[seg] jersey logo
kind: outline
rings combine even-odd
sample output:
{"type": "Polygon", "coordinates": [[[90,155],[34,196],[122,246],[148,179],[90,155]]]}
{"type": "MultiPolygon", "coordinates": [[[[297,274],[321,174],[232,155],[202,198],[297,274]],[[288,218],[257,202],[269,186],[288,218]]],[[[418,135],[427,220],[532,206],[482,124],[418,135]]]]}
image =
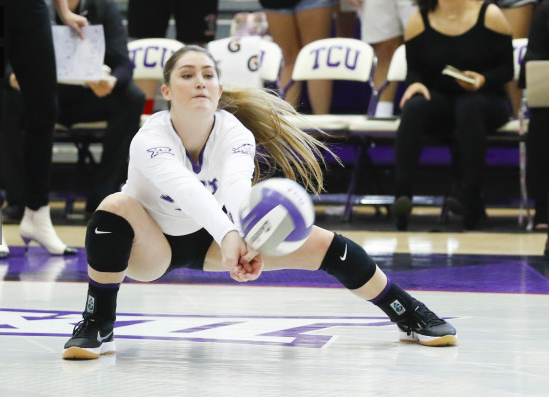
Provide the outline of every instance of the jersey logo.
{"type": "Polygon", "coordinates": [[[170,196],[166,195],[162,195],[159,197],[164,200],[171,203],[174,203],[174,201],[170,196]]]}
{"type": "Polygon", "coordinates": [[[173,156],[174,154],[175,153],[171,153],[172,149],[168,147],[157,147],[148,149],[146,150],[151,153],[151,158],[153,158],[161,154],[169,154],[173,156]]]}
{"type": "Polygon", "coordinates": [[[255,155],[255,150],[254,145],[248,144],[244,144],[232,149],[232,152],[236,154],[236,153],[240,153],[254,157],[255,155]]]}

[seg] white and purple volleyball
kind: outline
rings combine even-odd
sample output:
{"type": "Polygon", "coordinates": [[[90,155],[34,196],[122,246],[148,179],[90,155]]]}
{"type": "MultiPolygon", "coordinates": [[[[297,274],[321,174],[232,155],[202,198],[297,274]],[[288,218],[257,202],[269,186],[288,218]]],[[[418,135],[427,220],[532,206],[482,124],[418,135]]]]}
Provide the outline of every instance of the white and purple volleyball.
{"type": "Polygon", "coordinates": [[[247,243],[262,254],[269,256],[279,256],[289,254],[301,247],[310,234],[314,223],[314,210],[312,200],[304,188],[294,181],[283,178],[271,178],[258,183],[252,188],[248,197],[244,199],[240,209],[240,221],[247,243]]]}

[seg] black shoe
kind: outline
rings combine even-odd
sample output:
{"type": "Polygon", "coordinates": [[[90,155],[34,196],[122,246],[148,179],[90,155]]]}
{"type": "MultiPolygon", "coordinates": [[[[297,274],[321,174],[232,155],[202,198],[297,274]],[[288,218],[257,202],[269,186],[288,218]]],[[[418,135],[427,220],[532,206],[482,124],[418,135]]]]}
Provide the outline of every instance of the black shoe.
{"type": "Polygon", "coordinates": [[[430,346],[445,346],[457,344],[457,334],[454,327],[443,319],[439,317],[425,306],[421,301],[414,300],[409,308],[403,310],[408,310],[408,313],[404,313],[402,319],[397,322],[397,326],[399,330],[399,338],[401,342],[418,342],[423,345],[430,346]]]}
{"type": "Polygon", "coordinates": [[[402,231],[406,231],[408,227],[408,220],[411,213],[412,207],[412,202],[410,197],[406,196],[399,196],[394,202],[391,208],[391,211],[396,220],[397,230],[402,231]]]}
{"type": "Polygon", "coordinates": [[[85,318],[75,326],[73,332],[73,336],[67,342],[64,347],[63,359],[73,359],[77,360],[96,359],[101,355],[115,353],[115,346],[112,322],[98,322],[91,318],[85,318]]]}
{"type": "Polygon", "coordinates": [[[450,196],[445,199],[445,206],[454,214],[462,216],[462,222],[464,229],[471,230],[477,228],[478,224],[487,217],[484,204],[480,192],[476,189],[465,189],[463,191],[455,196],[450,196]]]}

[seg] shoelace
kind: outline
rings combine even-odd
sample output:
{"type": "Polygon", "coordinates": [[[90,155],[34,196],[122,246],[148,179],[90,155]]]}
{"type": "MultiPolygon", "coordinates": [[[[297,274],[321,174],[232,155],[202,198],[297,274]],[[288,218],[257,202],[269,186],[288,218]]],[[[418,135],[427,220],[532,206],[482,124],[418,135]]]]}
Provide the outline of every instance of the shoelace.
{"type": "Polygon", "coordinates": [[[416,308],[416,312],[421,319],[429,326],[433,326],[440,325],[445,323],[445,320],[444,320],[439,317],[433,312],[426,307],[423,303],[420,303],[417,309],[416,308]]]}
{"type": "Polygon", "coordinates": [[[73,331],[73,337],[78,336],[85,333],[91,321],[90,319],[82,319],[74,326],[73,331]]]}

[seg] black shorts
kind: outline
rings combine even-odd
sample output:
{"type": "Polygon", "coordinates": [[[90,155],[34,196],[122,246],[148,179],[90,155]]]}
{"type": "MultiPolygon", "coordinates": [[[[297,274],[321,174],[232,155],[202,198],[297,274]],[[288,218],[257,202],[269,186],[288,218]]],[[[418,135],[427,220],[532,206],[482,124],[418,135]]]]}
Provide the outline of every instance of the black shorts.
{"type": "Polygon", "coordinates": [[[189,2],[185,0],[129,0],[127,13],[129,37],[135,39],[165,37],[170,17],[173,13],[176,24],[176,39],[185,44],[207,43],[215,38],[218,7],[218,0],[204,0],[189,2]]]}
{"type": "Polygon", "coordinates": [[[170,265],[166,272],[166,273],[179,268],[183,268],[203,270],[203,267],[206,254],[212,243],[214,241],[212,236],[204,229],[201,229],[189,235],[175,236],[164,234],[170,245],[172,252],[172,257],[170,265]]]}

